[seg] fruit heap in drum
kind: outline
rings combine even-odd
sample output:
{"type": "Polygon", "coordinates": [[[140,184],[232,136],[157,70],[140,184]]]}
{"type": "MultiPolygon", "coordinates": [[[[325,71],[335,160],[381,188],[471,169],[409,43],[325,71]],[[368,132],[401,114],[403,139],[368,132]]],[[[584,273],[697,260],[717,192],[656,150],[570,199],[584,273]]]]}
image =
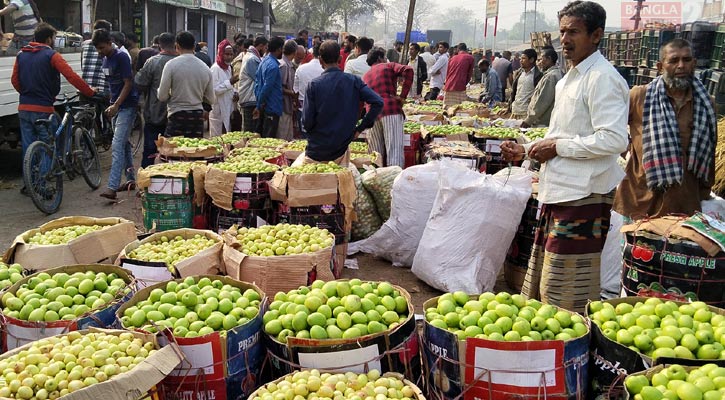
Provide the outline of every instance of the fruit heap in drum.
{"type": "Polygon", "coordinates": [[[288,336],[317,339],[351,339],[366,335],[379,333],[397,326],[406,320],[409,312],[406,298],[388,282],[363,282],[357,278],[349,281],[337,281],[325,282],[317,280],[309,287],[301,287],[286,293],[278,291],[263,318],[265,332],[285,344],[288,336]]]}
{"type": "Polygon", "coordinates": [[[121,320],[123,328],[136,328],[152,333],[157,331],[156,327],[166,327],[172,329],[175,336],[188,338],[202,336],[218,331],[224,336],[227,330],[246,324],[258,314],[261,298],[258,292],[251,288],[243,291],[236,287],[226,284],[220,280],[213,280],[207,277],[198,278],[188,277],[181,281],[169,281],[164,288],[155,288],[150,292],[149,297],[124,310],[121,320]]]}
{"type": "Polygon", "coordinates": [[[61,320],[73,320],[93,310],[103,309],[115,300],[117,296],[131,292],[126,282],[114,273],[87,271],[70,274],[61,272],[51,275],[45,272],[41,272],[29,278],[27,282],[21,285],[15,294],[8,292],[2,295],[3,315],[20,320],[34,322],[51,322],[61,320]]]}
{"type": "Polygon", "coordinates": [[[27,240],[27,243],[39,245],[56,245],[65,244],[83,235],[96,231],[98,231],[106,227],[101,225],[73,225],[54,229],[41,233],[42,232],[37,232],[27,240]]]}
{"type": "Polygon", "coordinates": [[[275,158],[282,154],[277,151],[272,149],[256,147],[245,147],[232,150],[226,160],[237,159],[251,159],[262,160],[262,161],[275,158]]]}
{"type": "Polygon", "coordinates": [[[527,299],[521,295],[502,292],[496,294],[487,292],[473,298],[464,292],[446,293],[438,298],[437,306],[426,309],[426,320],[435,327],[447,330],[457,335],[460,341],[470,337],[499,341],[567,340],[586,335],[587,329],[583,317],[531,299],[527,299]]]}
{"type": "Polygon", "coordinates": [[[351,142],[349,145],[349,149],[351,153],[367,153],[369,152],[369,148],[367,143],[365,142],[351,142]]]}
{"type": "Polygon", "coordinates": [[[281,380],[269,383],[256,391],[254,395],[250,400],[268,400],[293,399],[346,399],[355,400],[372,399],[379,400],[394,399],[411,400],[416,398],[415,390],[396,377],[381,377],[379,370],[372,370],[366,374],[359,374],[352,372],[334,374],[326,373],[321,373],[316,369],[296,372],[286,376],[281,380]]]}
{"type": "Polygon", "coordinates": [[[338,165],[332,161],[331,161],[327,163],[313,164],[306,164],[299,166],[290,167],[283,170],[288,174],[294,174],[317,173],[335,173],[346,169],[338,165]]]}
{"type": "Polygon", "coordinates": [[[306,225],[284,224],[267,225],[257,228],[251,228],[243,227],[238,229],[236,238],[242,245],[241,251],[245,254],[267,257],[310,253],[331,247],[334,243],[334,236],[328,230],[306,225]]]}
{"type": "Polygon", "coordinates": [[[0,361],[0,372],[7,385],[0,387],[0,397],[5,398],[52,400],[87,387],[110,379],[131,370],[137,365],[156,352],[153,343],[143,341],[129,332],[124,332],[117,335],[97,332],[84,333],[78,332],[71,332],[66,335],[47,338],[34,342],[30,347],[0,361]]]}
{"type": "Polygon", "coordinates": [[[21,265],[16,263],[8,265],[0,260],[0,290],[3,290],[9,287],[19,281],[23,278],[23,269],[21,265]]]}
{"type": "Polygon", "coordinates": [[[271,164],[264,161],[252,158],[228,158],[226,161],[219,163],[212,164],[212,167],[225,171],[248,174],[253,174],[275,172],[280,168],[277,165],[271,164]]]}
{"type": "Polygon", "coordinates": [[[678,305],[671,301],[664,301],[658,298],[649,298],[643,302],[639,301],[635,304],[620,303],[615,306],[606,302],[595,301],[589,304],[589,315],[592,320],[602,331],[603,335],[614,341],[653,358],[670,357],[693,359],[725,359],[725,316],[713,313],[705,303],[700,302],[678,305]]]}
{"type": "Polygon", "coordinates": [[[669,399],[692,400],[722,400],[725,396],[725,368],[719,367],[715,364],[707,364],[698,368],[692,369],[688,372],[682,365],[674,364],[655,372],[650,378],[643,374],[629,375],[625,380],[625,386],[635,400],[652,400],[669,399]]]}
{"type": "Polygon", "coordinates": [[[163,236],[156,240],[144,243],[129,253],[126,258],[143,261],[152,262],[163,262],[167,264],[170,269],[180,261],[192,256],[216,244],[216,240],[198,234],[191,238],[185,239],[181,236],[170,237],[168,236],[163,236]]]}

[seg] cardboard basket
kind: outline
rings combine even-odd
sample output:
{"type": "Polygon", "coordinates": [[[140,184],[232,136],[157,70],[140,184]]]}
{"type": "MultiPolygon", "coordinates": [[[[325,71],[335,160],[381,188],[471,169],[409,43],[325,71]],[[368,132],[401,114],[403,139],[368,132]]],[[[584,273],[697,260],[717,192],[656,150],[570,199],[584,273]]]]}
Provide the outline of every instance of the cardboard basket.
{"type": "MultiPolygon", "coordinates": [[[[34,322],[17,319],[4,315],[0,315],[2,319],[2,337],[3,347],[5,351],[14,349],[40,339],[73,331],[86,329],[91,327],[106,328],[115,328],[115,311],[126,301],[132,297],[134,290],[134,278],[129,271],[117,266],[100,264],[92,264],[90,265],[76,265],[53,268],[42,272],[52,275],[59,273],[65,273],[70,274],[89,271],[111,273],[115,274],[126,282],[132,289],[129,293],[124,295],[122,291],[118,292],[113,301],[104,305],[99,309],[91,310],[87,313],[73,320],[60,320],[52,322],[34,322]]],[[[24,278],[8,288],[6,292],[15,294],[20,287],[28,282],[37,273],[24,278]]],[[[5,307],[4,302],[0,302],[1,306],[5,307]]]]}
{"type": "Polygon", "coordinates": [[[261,208],[269,197],[269,190],[268,183],[273,177],[275,173],[271,172],[249,174],[226,171],[216,168],[212,163],[207,171],[205,178],[205,191],[212,200],[213,204],[226,210],[232,210],[235,206],[235,201],[240,200],[246,200],[249,204],[248,208],[261,208]]]}
{"type": "MultiPolygon", "coordinates": [[[[213,275],[199,275],[194,278],[208,278],[213,281],[217,280],[238,288],[243,292],[248,289],[254,289],[260,296],[260,312],[246,324],[228,330],[223,334],[217,331],[207,335],[191,338],[172,337],[167,340],[177,345],[184,356],[183,360],[168,376],[164,381],[165,386],[192,385],[196,382],[207,382],[226,379],[230,377],[249,374],[255,378],[259,376],[259,372],[264,356],[263,346],[260,340],[260,331],[262,327],[262,315],[265,303],[265,294],[260,288],[253,284],[236,280],[229,277],[213,275]]],[[[115,313],[119,321],[126,309],[148,298],[152,290],[165,287],[168,282],[161,282],[141,290],[115,313]]],[[[176,282],[183,282],[181,278],[176,282]]]]}
{"type": "Polygon", "coordinates": [[[136,238],[136,230],[133,222],[120,218],[98,218],[79,216],[69,216],[50,221],[37,228],[26,231],[15,238],[12,245],[4,254],[4,261],[12,263],[18,263],[28,270],[42,270],[65,265],[103,263],[112,264],[116,257],[127,244],[133,242],[136,238]],[[101,225],[106,227],[100,230],[88,233],[66,243],[58,245],[40,245],[27,243],[28,239],[37,232],[43,233],[54,229],[75,225],[101,225]]]}
{"type": "MultiPolygon", "coordinates": [[[[60,397],[64,400],[123,400],[143,398],[181,362],[181,354],[176,344],[161,345],[154,335],[132,332],[134,336],[148,342],[154,343],[158,351],[125,373],[115,376],[111,379],[92,385],[60,397]]],[[[121,330],[107,330],[91,328],[80,333],[86,334],[92,332],[103,332],[108,334],[119,335],[129,331],[121,330]]],[[[32,344],[28,344],[0,355],[0,361],[27,349],[32,344]]],[[[65,336],[63,334],[54,336],[65,336]]]]}
{"type": "Polygon", "coordinates": [[[138,188],[145,193],[157,195],[189,195],[193,196],[194,204],[198,205],[202,205],[204,200],[204,182],[206,171],[206,162],[198,161],[189,164],[189,169],[181,171],[160,171],[152,167],[142,168],[138,169],[136,183],[138,188]]]}
{"type": "Polygon", "coordinates": [[[328,339],[322,340],[288,337],[286,344],[263,332],[274,377],[280,377],[300,368],[316,368],[322,370],[350,371],[359,373],[374,369],[384,372],[398,372],[414,382],[418,383],[422,382],[418,334],[414,314],[414,310],[409,293],[401,287],[393,285],[407,300],[409,316],[402,324],[382,332],[351,339],[328,339]]]}
{"type": "MultiPolygon", "coordinates": [[[[589,334],[566,341],[557,340],[526,342],[502,342],[485,339],[468,338],[461,342],[454,333],[436,327],[425,321],[422,342],[429,396],[442,399],[461,398],[468,400],[479,399],[539,399],[544,392],[547,399],[585,398],[588,381],[589,334]]],[[[425,301],[423,308],[435,307],[438,297],[425,301]]]]}
{"type": "Polygon", "coordinates": [[[223,149],[215,145],[211,145],[199,147],[180,147],[173,143],[163,136],[159,135],[156,141],[157,148],[160,156],[166,157],[168,159],[173,159],[189,161],[194,161],[222,157],[223,153],[223,149]]]}
{"type": "Polygon", "coordinates": [[[136,278],[139,287],[144,287],[154,283],[161,282],[172,279],[176,276],[170,272],[169,267],[165,262],[153,262],[131,259],[126,256],[144,243],[152,242],[163,236],[190,238],[198,234],[216,240],[216,244],[178,262],[175,266],[175,273],[182,278],[189,276],[218,274],[224,272],[224,266],[221,260],[222,238],[217,234],[208,230],[184,229],[176,229],[163,232],[155,233],[141,240],[137,240],[127,245],[119,255],[116,264],[130,270],[136,278]]]}
{"type": "MultiPolygon", "coordinates": [[[[714,363],[725,367],[725,360],[692,360],[672,358],[660,359],[653,359],[641,353],[634,351],[628,347],[611,340],[605,336],[597,325],[591,323],[592,337],[590,372],[592,388],[592,395],[619,393],[623,392],[622,382],[626,376],[634,373],[643,371],[655,365],[662,363],[677,363],[687,365],[699,366],[709,363],[714,363]]],[[[627,297],[604,301],[615,306],[621,303],[635,304],[648,299],[644,297],[627,297]]],[[[725,310],[710,306],[710,311],[725,316],[725,310]]],[[[589,305],[587,305],[584,311],[588,315],[589,305]]],[[[674,301],[678,306],[686,303],[674,301]]]]}

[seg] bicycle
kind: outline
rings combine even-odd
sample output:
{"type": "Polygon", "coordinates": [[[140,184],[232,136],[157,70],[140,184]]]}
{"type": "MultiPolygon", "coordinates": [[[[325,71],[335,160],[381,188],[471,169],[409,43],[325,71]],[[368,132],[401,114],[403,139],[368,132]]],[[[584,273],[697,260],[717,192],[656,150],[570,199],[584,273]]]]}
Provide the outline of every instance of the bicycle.
{"type": "MultiPolygon", "coordinates": [[[[70,97],[63,93],[63,97],[56,100],[64,107],[65,113],[57,130],[49,135],[47,143],[41,140],[34,141],[27,149],[23,162],[23,175],[24,183],[33,202],[38,209],[46,214],[53,214],[58,210],[62,201],[63,191],[63,174],[67,175],[70,181],[80,174],[91,189],[96,190],[101,185],[101,171],[100,162],[95,142],[88,131],[75,123],[75,113],[87,112],[88,106],[72,107],[70,102],[79,96],[77,95],[70,97]]],[[[50,132],[53,119],[59,117],[54,113],[47,119],[40,119],[34,122],[38,126],[45,125],[50,132]]]]}
{"type": "MultiPolygon", "coordinates": [[[[76,115],[76,123],[88,130],[98,149],[105,152],[111,148],[114,133],[111,121],[105,114],[104,111],[108,104],[107,98],[101,96],[92,98],[83,98],[89,101],[88,107],[76,115]]],[[[137,113],[134,121],[134,125],[129,138],[130,143],[134,157],[143,146],[144,128],[143,110],[137,109],[137,113]]]]}

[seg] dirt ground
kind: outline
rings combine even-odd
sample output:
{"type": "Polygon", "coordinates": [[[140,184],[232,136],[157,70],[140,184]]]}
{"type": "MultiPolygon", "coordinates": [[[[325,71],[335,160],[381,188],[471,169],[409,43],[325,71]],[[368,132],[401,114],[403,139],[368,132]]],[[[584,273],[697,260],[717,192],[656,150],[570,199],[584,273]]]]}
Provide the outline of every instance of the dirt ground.
{"type": "MultiPolygon", "coordinates": [[[[65,180],[63,202],[60,209],[56,214],[48,216],[36,209],[29,197],[19,194],[22,183],[21,154],[20,149],[10,149],[4,146],[0,148],[0,214],[2,218],[0,233],[0,247],[3,251],[9,247],[17,235],[25,231],[62,216],[81,215],[96,217],[121,217],[134,221],[139,232],[144,232],[140,199],[132,192],[119,194],[118,202],[110,202],[98,196],[107,179],[110,166],[110,151],[101,153],[102,166],[105,172],[101,189],[92,192],[80,176],[72,181],[65,180]]],[[[344,269],[343,278],[356,278],[387,281],[405,288],[411,294],[416,313],[422,313],[422,305],[424,301],[441,293],[416,277],[409,269],[394,267],[388,262],[365,254],[359,254],[350,257],[357,259],[359,269],[344,269]]],[[[496,284],[496,290],[509,290],[501,277],[496,284]]],[[[141,165],[138,157],[136,165],[141,165]]]]}

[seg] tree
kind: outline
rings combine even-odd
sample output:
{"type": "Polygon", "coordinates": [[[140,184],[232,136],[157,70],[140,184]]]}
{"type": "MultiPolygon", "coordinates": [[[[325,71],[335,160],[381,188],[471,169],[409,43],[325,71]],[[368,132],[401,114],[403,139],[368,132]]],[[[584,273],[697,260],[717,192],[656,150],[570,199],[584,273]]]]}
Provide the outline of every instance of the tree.
{"type": "MultiPolygon", "coordinates": [[[[389,20],[393,31],[404,31],[406,26],[410,2],[407,0],[395,0],[387,5],[389,16],[389,20]]],[[[415,10],[413,18],[412,30],[422,30],[426,27],[429,17],[433,16],[436,11],[435,3],[431,0],[416,0],[415,10]]]]}
{"type": "Polygon", "coordinates": [[[556,31],[558,28],[558,23],[551,21],[547,21],[544,14],[540,12],[529,11],[521,14],[519,22],[515,23],[511,30],[507,31],[509,40],[523,40],[528,43],[530,42],[530,32],[545,32],[556,31]],[[536,21],[536,26],[534,30],[534,24],[536,21]]]}
{"type": "Polygon", "coordinates": [[[325,30],[332,28],[338,21],[345,31],[350,21],[362,15],[373,12],[383,7],[382,3],[378,0],[280,0],[274,3],[274,12],[280,25],[289,27],[325,30]]]}
{"type": "Polygon", "coordinates": [[[481,26],[480,30],[476,31],[474,18],[473,17],[474,13],[470,10],[462,7],[454,7],[446,10],[440,17],[435,19],[431,26],[434,29],[450,29],[452,32],[452,44],[463,42],[472,47],[476,47],[478,42],[483,42],[474,37],[474,30],[477,37],[483,35],[483,29],[481,26]]]}

